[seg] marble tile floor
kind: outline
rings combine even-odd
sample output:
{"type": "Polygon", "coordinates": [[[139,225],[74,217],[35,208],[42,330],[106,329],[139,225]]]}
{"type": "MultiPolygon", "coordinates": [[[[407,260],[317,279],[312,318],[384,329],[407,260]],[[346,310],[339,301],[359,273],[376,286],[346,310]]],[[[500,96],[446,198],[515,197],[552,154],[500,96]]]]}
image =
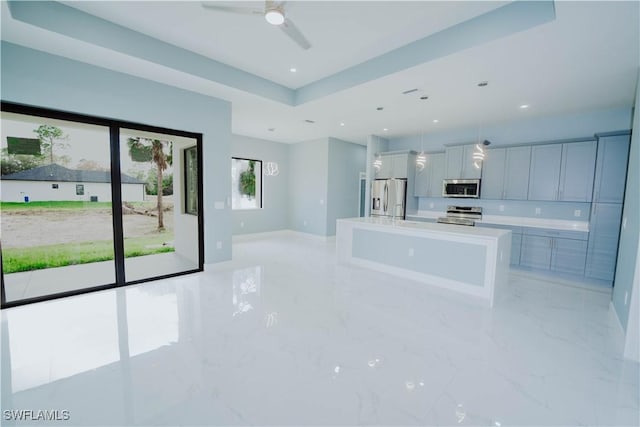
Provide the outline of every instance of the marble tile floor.
{"type": "MultiPolygon", "coordinates": [[[[12,301],[71,291],[84,288],[95,287],[115,282],[115,272],[114,261],[104,261],[91,263],[14,273],[5,275],[5,288],[7,301],[12,301]]],[[[176,252],[168,252],[125,259],[125,268],[127,281],[134,281],[148,278],[151,271],[154,276],[166,275],[178,272],[198,269],[197,263],[190,260],[176,252]]]]}
{"type": "Polygon", "coordinates": [[[631,426],[639,424],[639,364],[622,359],[622,334],[609,307],[610,293],[512,271],[508,287],[498,290],[493,310],[473,298],[367,270],[336,264],[333,243],[296,235],[285,234],[235,242],[233,261],[208,267],[203,273],[4,310],[2,314],[2,425],[11,425],[6,410],[68,410],[69,420],[16,422],[15,425],[361,425],[392,425],[565,426],[584,425],[631,426]]]}

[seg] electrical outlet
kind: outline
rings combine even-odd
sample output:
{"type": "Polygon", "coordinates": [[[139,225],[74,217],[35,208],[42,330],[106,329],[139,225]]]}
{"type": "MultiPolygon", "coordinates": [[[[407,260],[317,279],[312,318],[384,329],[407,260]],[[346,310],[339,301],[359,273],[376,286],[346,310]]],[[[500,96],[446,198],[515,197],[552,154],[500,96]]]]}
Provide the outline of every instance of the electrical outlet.
{"type": "Polygon", "coordinates": [[[434,208],[434,203],[432,202],[429,203],[429,208],[432,209],[434,208]]]}
{"type": "Polygon", "coordinates": [[[541,213],[541,208],[537,207],[535,209],[535,213],[536,215],[540,215],[541,213]]]}
{"type": "Polygon", "coordinates": [[[622,223],[622,228],[625,229],[626,229],[627,222],[627,218],[625,217],[624,216],[622,223]]]}
{"type": "Polygon", "coordinates": [[[626,306],[628,302],[628,291],[625,292],[624,305],[626,306]]]}
{"type": "Polygon", "coordinates": [[[217,249],[222,249],[222,243],[221,241],[217,241],[216,245],[217,249]]]}
{"type": "Polygon", "coordinates": [[[244,227],[244,223],[242,220],[240,223],[240,227],[243,228],[244,227]]]}
{"type": "Polygon", "coordinates": [[[413,248],[409,248],[408,252],[408,256],[411,257],[415,256],[414,255],[414,250],[413,248]]]}
{"type": "Polygon", "coordinates": [[[575,210],[574,211],[574,216],[576,217],[580,217],[581,215],[581,210],[577,209],[575,210]]]}
{"type": "Polygon", "coordinates": [[[320,199],[320,205],[324,205],[324,199],[320,199]]]}
{"type": "Polygon", "coordinates": [[[499,210],[500,212],[504,212],[504,207],[505,209],[504,205],[499,205],[499,210]]]}
{"type": "Polygon", "coordinates": [[[305,226],[307,226],[307,222],[305,219],[303,222],[303,226],[307,227],[305,226]]]}

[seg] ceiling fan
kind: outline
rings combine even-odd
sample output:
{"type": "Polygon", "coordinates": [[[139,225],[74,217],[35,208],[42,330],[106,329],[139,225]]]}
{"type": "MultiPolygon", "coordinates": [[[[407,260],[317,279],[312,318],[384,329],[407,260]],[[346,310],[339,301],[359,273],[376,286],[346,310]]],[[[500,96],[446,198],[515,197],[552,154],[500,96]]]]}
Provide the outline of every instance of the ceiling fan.
{"type": "Polygon", "coordinates": [[[285,16],[285,2],[275,2],[271,0],[266,0],[264,9],[259,9],[244,7],[222,5],[215,2],[203,2],[202,7],[211,10],[230,13],[250,15],[263,16],[268,23],[278,27],[288,36],[304,50],[310,49],[311,45],[302,33],[292,21],[285,16]]]}

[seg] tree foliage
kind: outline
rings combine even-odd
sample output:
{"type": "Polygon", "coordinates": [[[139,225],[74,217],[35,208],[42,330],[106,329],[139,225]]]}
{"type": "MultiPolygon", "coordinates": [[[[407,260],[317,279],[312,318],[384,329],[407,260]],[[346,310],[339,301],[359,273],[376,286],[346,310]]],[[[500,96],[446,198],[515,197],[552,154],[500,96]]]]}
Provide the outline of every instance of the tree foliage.
{"type": "MultiPolygon", "coordinates": [[[[68,139],[68,136],[64,134],[62,130],[56,126],[43,124],[33,131],[33,132],[37,134],[41,144],[41,151],[49,153],[50,164],[53,164],[56,158],[54,155],[54,150],[59,149],[66,149],[70,145],[62,141],[68,139]]],[[[58,156],[57,159],[66,160],[65,163],[69,162],[68,156],[58,156]]]]}
{"type": "Polygon", "coordinates": [[[127,142],[130,156],[134,161],[143,162],[152,162],[156,170],[156,186],[155,184],[157,199],[158,223],[158,231],[164,231],[162,191],[157,191],[158,188],[163,188],[163,173],[172,163],[173,142],[169,141],[137,137],[128,137],[127,142]]]}
{"type": "Polygon", "coordinates": [[[7,148],[3,148],[1,151],[0,167],[2,176],[34,168],[43,165],[45,157],[43,156],[23,154],[9,154],[7,148]]]}
{"type": "Polygon", "coordinates": [[[256,189],[255,165],[255,161],[250,160],[248,169],[240,174],[239,185],[239,189],[240,193],[246,195],[250,197],[255,197],[256,189]]]}

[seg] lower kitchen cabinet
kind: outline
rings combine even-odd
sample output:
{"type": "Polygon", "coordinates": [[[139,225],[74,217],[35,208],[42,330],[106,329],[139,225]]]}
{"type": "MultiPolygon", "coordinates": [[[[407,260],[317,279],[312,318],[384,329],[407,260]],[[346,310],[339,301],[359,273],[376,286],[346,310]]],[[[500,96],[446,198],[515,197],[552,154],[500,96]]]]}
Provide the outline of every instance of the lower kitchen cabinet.
{"type": "Polygon", "coordinates": [[[587,252],[587,241],[567,239],[554,238],[552,243],[551,270],[560,272],[576,274],[580,275],[584,274],[586,256],[587,252]]]}
{"type": "Polygon", "coordinates": [[[525,231],[522,237],[520,265],[531,268],[583,275],[585,270],[585,264],[587,253],[587,243],[588,233],[572,231],[560,231],[538,229],[525,231]]]}
{"type": "Polygon", "coordinates": [[[616,266],[618,245],[622,211],[622,204],[612,203],[594,203],[592,207],[587,257],[585,272],[587,277],[613,281],[616,266]]]}
{"type": "Polygon", "coordinates": [[[522,236],[520,265],[533,268],[548,270],[550,267],[552,238],[540,236],[524,235],[522,236]]]}

